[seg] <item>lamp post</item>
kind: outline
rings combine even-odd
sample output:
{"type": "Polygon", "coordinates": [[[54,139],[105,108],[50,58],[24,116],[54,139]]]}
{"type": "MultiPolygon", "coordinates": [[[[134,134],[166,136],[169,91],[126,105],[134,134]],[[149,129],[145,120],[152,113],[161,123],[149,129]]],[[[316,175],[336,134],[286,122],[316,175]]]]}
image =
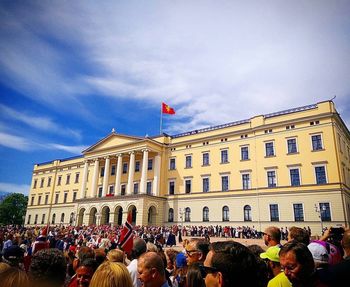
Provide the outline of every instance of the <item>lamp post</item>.
{"type": "Polygon", "coordinates": [[[326,208],[323,204],[321,208],[316,204],[313,206],[315,207],[315,211],[317,212],[320,219],[321,229],[321,237],[323,234],[323,227],[322,212],[323,212],[327,209],[326,208]]]}

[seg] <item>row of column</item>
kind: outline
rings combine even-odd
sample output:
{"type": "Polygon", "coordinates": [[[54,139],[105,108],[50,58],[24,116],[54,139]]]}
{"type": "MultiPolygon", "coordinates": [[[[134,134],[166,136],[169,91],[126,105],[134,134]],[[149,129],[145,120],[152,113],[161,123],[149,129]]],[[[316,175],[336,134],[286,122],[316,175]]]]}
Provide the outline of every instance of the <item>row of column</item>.
{"type": "MultiPolygon", "coordinates": [[[[129,155],[129,159],[128,180],[126,188],[126,194],[130,196],[133,192],[134,177],[135,167],[135,153],[130,151],[129,155]]],[[[148,149],[143,150],[143,155],[141,171],[140,190],[140,194],[145,194],[147,185],[148,157],[148,149]]],[[[121,185],[122,163],[122,154],[117,154],[116,176],[115,178],[114,193],[117,195],[121,195],[121,185]]],[[[159,194],[160,159],[160,155],[156,155],[154,162],[154,170],[153,187],[152,194],[158,196],[159,194]]],[[[97,192],[99,173],[99,169],[100,167],[98,158],[96,158],[94,162],[94,166],[92,180],[90,190],[90,197],[97,197],[97,192]]],[[[102,197],[106,196],[108,189],[109,180],[110,172],[110,156],[106,156],[105,159],[104,175],[102,189],[102,197]]],[[[88,161],[85,161],[84,166],[81,189],[80,194],[80,198],[86,198],[86,192],[88,172],[89,165],[88,161]]]]}

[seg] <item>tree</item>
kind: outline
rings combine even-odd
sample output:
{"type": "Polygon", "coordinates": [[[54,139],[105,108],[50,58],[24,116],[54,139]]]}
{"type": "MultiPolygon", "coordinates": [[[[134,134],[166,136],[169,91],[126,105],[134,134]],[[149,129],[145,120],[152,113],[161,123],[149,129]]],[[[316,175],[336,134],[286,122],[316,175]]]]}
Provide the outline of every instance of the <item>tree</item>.
{"type": "Polygon", "coordinates": [[[5,224],[3,225],[12,224],[24,224],[23,219],[25,215],[27,206],[28,198],[28,197],[20,193],[13,193],[6,197],[0,204],[0,224],[5,224]]]}

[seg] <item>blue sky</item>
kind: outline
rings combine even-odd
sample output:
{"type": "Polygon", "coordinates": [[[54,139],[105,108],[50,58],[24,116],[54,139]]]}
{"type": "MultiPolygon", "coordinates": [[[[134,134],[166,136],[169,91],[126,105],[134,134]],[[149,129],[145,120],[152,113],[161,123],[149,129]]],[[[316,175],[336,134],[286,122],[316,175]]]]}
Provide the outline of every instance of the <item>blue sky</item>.
{"type": "Polygon", "coordinates": [[[94,1],[4,1],[0,1],[0,191],[28,193],[34,163],[79,155],[83,149],[109,134],[113,127],[120,133],[139,136],[159,134],[160,107],[162,100],[177,110],[175,116],[164,116],[163,131],[172,134],[248,118],[257,115],[305,105],[331,99],[335,95],[336,108],[349,127],[350,117],[350,2],[313,0],[303,1],[94,1]]]}

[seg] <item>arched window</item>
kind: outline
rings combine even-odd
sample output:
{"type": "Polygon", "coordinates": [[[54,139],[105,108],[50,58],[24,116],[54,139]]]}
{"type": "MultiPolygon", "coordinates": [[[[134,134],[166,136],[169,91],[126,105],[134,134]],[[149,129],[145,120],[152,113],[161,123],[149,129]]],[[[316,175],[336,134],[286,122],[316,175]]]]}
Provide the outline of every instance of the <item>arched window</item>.
{"type": "Polygon", "coordinates": [[[250,205],[245,205],[244,208],[244,221],[252,221],[251,210],[251,209],[250,205]]]}
{"type": "Polygon", "coordinates": [[[65,215],[63,212],[61,215],[61,218],[60,223],[64,223],[64,219],[65,215]]]}
{"type": "Polygon", "coordinates": [[[228,206],[224,206],[222,210],[222,215],[223,221],[229,221],[229,210],[228,206]]]}
{"type": "Polygon", "coordinates": [[[204,207],[203,210],[203,221],[209,221],[209,208],[208,207],[204,207]]]}
{"type": "Polygon", "coordinates": [[[169,208],[168,215],[168,222],[173,222],[174,220],[174,212],[173,208],[169,208]]]}
{"type": "Polygon", "coordinates": [[[70,218],[69,223],[72,224],[73,224],[74,218],[74,213],[73,212],[70,214],[70,218]]]}
{"type": "Polygon", "coordinates": [[[56,220],[56,216],[55,212],[52,216],[52,224],[54,224],[56,220]]]}
{"type": "Polygon", "coordinates": [[[186,209],[185,207],[185,222],[190,222],[191,220],[190,216],[191,218],[191,210],[188,206],[186,209]]]}

